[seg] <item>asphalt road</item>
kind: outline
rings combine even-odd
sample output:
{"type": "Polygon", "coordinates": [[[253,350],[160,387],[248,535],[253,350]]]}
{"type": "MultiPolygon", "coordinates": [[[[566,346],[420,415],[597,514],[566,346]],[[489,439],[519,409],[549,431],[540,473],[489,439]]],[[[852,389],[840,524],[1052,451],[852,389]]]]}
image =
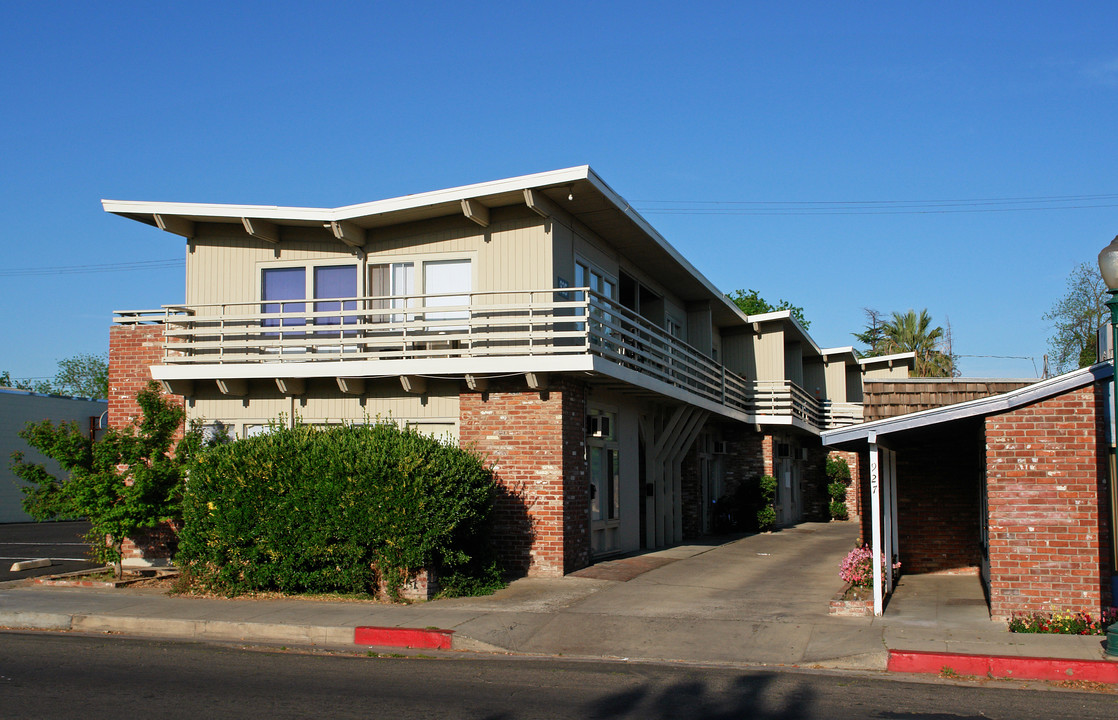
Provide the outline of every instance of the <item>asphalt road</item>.
{"type": "Polygon", "coordinates": [[[74,571],[98,566],[85,559],[89,547],[82,538],[90,526],[87,521],[57,522],[0,524],[0,582],[74,571]],[[48,557],[55,561],[52,566],[17,572],[8,570],[14,562],[48,557]]]}
{"type": "Polygon", "coordinates": [[[1118,717],[1118,694],[1033,690],[1023,682],[1012,689],[933,682],[918,683],[861,676],[790,671],[712,669],[686,666],[458,656],[433,658],[308,655],[277,650],[255,651],[209,645],[42,633],[0,632],[0,716],[7,718],[109,718],[155,716],[163,718],[304,717],[479,718],[506,720],[529,718],[759,718],[798,718],[983,719],[1073,718],[1077,720],[1118,717]]]}

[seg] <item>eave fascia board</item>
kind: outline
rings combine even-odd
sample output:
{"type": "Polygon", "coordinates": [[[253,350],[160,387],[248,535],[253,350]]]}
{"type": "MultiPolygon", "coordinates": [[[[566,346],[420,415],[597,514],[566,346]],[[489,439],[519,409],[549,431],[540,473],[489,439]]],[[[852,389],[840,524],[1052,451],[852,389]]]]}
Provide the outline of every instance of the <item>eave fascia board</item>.
{"type": "Polygon", "coordinates": [[[864,366],[868,365],[888,363],[894,363],[905,360],[915,360],[915,352],[906,352],[904,353],[897,353],[889,355],[866,357],[858,359],[859,364],[864,366]]]}
{"type": "Polygon", "coordinates": [[[835,445],[866,440],[872,434],[879,436],[941,423],[1004,412],[1109,378],[1114,374],[1110,363],[1104,362],[1005,393],[988,397],[851,426],[822,433],[821,437],[823,445],[835,445]]]}

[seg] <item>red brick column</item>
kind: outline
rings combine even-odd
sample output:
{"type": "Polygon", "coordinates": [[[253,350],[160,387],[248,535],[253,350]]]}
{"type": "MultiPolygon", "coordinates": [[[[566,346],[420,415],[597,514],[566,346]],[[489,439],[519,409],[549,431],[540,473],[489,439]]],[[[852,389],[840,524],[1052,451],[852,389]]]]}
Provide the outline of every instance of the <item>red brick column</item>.
{"type": "MultiPolygon", "coordinates": [[[[135,396],[152,380],[150,367],[163,361],[164,326],[160,324],[137,324],[129,325],[115,324],[110,327],[108,421],[111,428],[122,429],[129,427],[142,415],[135,396]]],[[[121,546],[125,564],[165,564],[173,554],[176,545],[177,528],[165,523],[134,538],[127,538],[121,546]]],[[[172,400],[181,404],[181,397],[167,396],[172,400]]],[[[176,436],[182,438],[182,428],[176,436]]]]}
{"type": "Polygon", "coordinates": [[[589,480],[585,454],[585,423],[587,390],[584,384],[554,376],[547,392],[529,390],[524,382],[496,384],[488,392],[461,392],[459,438],[463,446],[471,446],[483,454],[495,469],[501,490],[495,510],[494,538],[503,562],[511,569],[531,575],[558,577],[589,564],[589,480]]]}
{"type": "MultiPolygon", "coordinates": [[[[152,380],[150,366],[163,363],[164,328],[163,324],[141,324],[127,325],[115,324],[110,328],[108,420],[110,427],[121,428],[129,426],[142,415],[136,401],[136,395],[152,380]]],[[[176,396],[169,396],[180,401],[176,396]]]]}
{"type": "Polygon", "coordinates": [[[859,521],[862,515],[861,504],[859,462],[860,455],[856,452],[831,450],[829,456],[845,460],[850,470],[851,475],[848,486],[845,499],[849,521],[859,521]]]}
{"type": "Polygon", "coordinates": [[[985,419],[987,455],[991,585],[990,596],[992,616],[1004,618],[1016,612],[1083,611],[1097,613],[1109,600],[1109,516],[1105,483],[1107,473],[1101,392],[1090,386],[985,419]]]}

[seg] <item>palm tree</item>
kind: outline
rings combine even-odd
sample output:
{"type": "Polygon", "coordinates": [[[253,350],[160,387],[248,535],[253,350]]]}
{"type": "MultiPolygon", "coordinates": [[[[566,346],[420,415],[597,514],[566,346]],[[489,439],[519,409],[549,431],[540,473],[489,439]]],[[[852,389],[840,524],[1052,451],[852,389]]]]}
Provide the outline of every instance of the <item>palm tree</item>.
{"type": "Polygon", "coordinates": [[[912,308],[903,314],[893,311],[891,319],[885,321],[883,327],[885,351],[891,353],[915,352],[914,375],[918,377],[952,377],[954,373],[954,358],[940,349],[945,338],[944,330],[941,326],[931,327],[931,318],[926,309],[921,310],[919,315],[912,308]]]}

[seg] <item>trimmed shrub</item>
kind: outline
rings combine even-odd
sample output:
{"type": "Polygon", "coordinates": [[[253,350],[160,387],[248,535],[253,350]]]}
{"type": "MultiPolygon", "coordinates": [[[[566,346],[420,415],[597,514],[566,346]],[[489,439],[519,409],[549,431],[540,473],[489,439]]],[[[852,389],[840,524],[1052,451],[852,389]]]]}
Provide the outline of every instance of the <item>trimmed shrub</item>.
{"type": "Polygon", "coordinates": [[[827,487],[828,493],[831,499],[829,506],[831,518],[838,520],[846,520],[848,516],[848,511],[845,503],[847,488],[851,478],[851,472],[848,464],[844,458],[829,456],[826,461],[826,473],[830,482],[827,487]]]}
{"type": "Polygon", "coordinates": [[[775,499],[777,487],[777,481],[775,477],[767,475],[761,478],[760,483],[760,487],[762,503],[762,507],[757,513],[758,525],[761,532],[769,531],[774,527],[776,518],[776,512],[773,506],[775,499]]]}
{"type": "Polygon", "coordinates": [[[423,568],[436,569],[445,586],[463,587],[491,585],[497,570],[485,548],[485,531],[495,492],[494,477],[477,454],[388,423],[367,425],[282,429],[199,452],[191,469],[183,502],[184,520],[177,563],[202,588],[228,593],[262,590],[293,592],[373,592],[381,577],[394,593],[409,575],[423,568]]]}

